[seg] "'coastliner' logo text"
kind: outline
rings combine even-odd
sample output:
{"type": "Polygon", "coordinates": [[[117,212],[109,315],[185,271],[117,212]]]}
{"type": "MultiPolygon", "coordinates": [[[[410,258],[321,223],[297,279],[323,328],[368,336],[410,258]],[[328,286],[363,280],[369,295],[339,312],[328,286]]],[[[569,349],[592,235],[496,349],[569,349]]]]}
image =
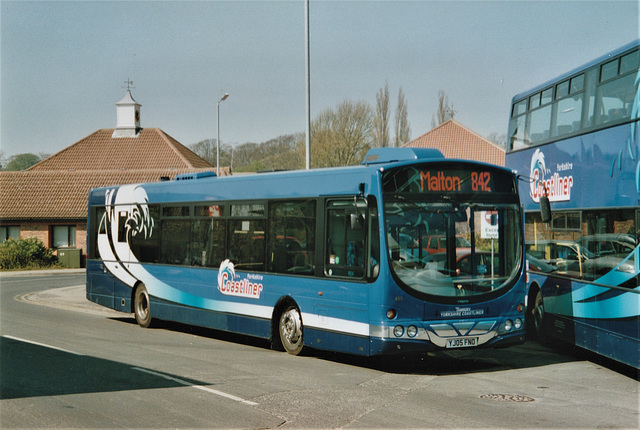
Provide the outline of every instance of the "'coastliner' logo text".
{"type": "Polygon", "coordinates": [[[536,149],[532,157],[531,162],[530,176],[532,180],[530,184],[530,195],[534,202],[539,202],[541,196],[547,196],[551,202],[562,201],[569,201],[571,197],[571,190],[574,183],[573,175],[565,176],[560,176],[557,172],[552,175],[551,170],[546,167],[545,159],[544,155],[540,149],[536,149]]]}
{"type": "Polygon", "coordinates": [[[261,283],[253,282],[247,278],[235,280],[240,277],[240,275],[236,275],[233,263],[227,259],[221,263],[218,275],[218,289],[222,294],[239,297],[259,299],[264,285],[261,283]]]}

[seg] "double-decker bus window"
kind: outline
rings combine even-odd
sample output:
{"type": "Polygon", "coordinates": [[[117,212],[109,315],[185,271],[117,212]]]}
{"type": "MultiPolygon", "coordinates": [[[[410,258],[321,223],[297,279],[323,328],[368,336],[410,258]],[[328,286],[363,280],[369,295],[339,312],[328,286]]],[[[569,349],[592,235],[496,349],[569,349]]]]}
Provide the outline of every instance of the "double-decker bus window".
{"type": "Polygon", "coordinates": [[[332,276],[363,277],[365,273],[365,235],[367,231],[364,216],[367,210],[364,200],[340,200],[327,203],[326,252],[326,274],[332,276]],[[352,219],[359,220],[352,223],[352,219]]]}
{"type": "Polygon", "coordinates": [[[629,119],[631,115],[632,108],[636,94],[637,86],[635,81],[638,68],[639,51],[636,50],[619,58],[613,60],[602,65],[600,69],[600,83],[597,89],[596,104],[595,108],[596,112],[595,124],[604,124],[623,121],[629,119]]]}
{"type": "Polygon", "coordinates": [[[529,120],[527,127],[529,137],[532,144],[536,144],[546,139],[550,136],[550,129],[551,125],[550,122],[552,105],[548,105],[532,111],[529,116],[529,120]]]}
{"type": "Polygon", "coordinates": [[[547,88],[549,89],[543,91],[541,95],[541,104],[544,105],[551,103],[553,99],[553,88],[547,88]]]}
{"type": "Polygon", "coordinates": [[[588,131],[602,125],[610,125],[630,120],[637,91],[636,78],[640,60],[640,51],[636,50],[600,65],[591,67],[584,72],[569,78],[565,78],[553,86],[541,92],[536,92],[524,99],[514,101],[509,126],[509,150],[521,149],[528,145],[537,145],[588,131]]]}
{"type": "Polygon", "coordinates": [[[620,60],[619,74],[622,75],[628,73],[637,71],[639,66],[640,52],[637,50],[629,54],[622,56],[620,60]]]}
{"type": "Polygon", "coordinates": [[[268,253],[268,271],[280,273],[289,273],[301,275],[314,275],[315,249],[315,206],[315,200],[306,200],[304,201],[282,202],[274,202],[269,205],[269,230],[268,253]]]}
{"type": "MultiPolygon", "coordinates": [[[[530,144],[529,139],[525,138],[525,125],[527,116],[525,114],[521,114],[513,117],[510,122],[510,127],[511,133],[510,137],[509,142],[510,149],[518,149],[530,144]]],[[[516,111],[516,107],[514,105],[514,112],[516,111]]],[[[524,101],[525,107],[526,105],[526,101],[524,101]]]]}
{"type": "Polygon", "coordinates": [[[553,130],[553,136],[562,136],[579,130],[581,125],[584,91],[584,73],[569,79],[556,87],[558,91],[556,105],[553,111],[554,118],[552,118],[552,123],[555,124],[553,130]]]}

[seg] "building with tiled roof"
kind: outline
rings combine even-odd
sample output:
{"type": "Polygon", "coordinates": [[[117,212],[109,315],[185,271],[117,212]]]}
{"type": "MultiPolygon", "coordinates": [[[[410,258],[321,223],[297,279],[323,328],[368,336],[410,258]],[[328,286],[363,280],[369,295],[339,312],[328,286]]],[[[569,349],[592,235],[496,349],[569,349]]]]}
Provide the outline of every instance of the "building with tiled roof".
{"type": "MultiPolygon", "coordinates": [[[[203,171],[216,171],[213,166],[158,128],[140,128],[140,107],[128,90],[125,96],[117,105],[117,125],[115,129],[100,129],[70,146],[22,172],[0,172],[0,241],[13,237],[36,237],[50,248],[79,248],[86,253],[86,224],[88,192],[91,188],[136,183],[153,182],[172,179],[178,174],[203,171]]],[[[230,174],[228,167],[221,174],[230,174]]]]}
{"type": "Polygon", "coordinates": [[[446,158],[464,159],[483,162],[501,166],[505,166],[505,151],[504,149],[467,128],[456,121],[452,119],[441,124],[428,132],[406,144],[405,147],[428,148],[434,148],[440,150],[446,158]]]}
{"type": "Polygon", "coordinates": [[[211,169],[213,166],[158,128],[144,128],[134,137],[112,137],[116,129],[100,129],[72,145],[29,168],[28,171],[75,170],[118,170],[170,168],[179,169],[211,169]]]}

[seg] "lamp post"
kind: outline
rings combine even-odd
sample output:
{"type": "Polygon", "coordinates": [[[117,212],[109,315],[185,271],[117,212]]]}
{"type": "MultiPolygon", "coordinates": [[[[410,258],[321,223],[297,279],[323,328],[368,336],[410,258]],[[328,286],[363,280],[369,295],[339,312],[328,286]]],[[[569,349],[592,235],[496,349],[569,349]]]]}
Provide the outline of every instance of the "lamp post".
{"type": "Polygon", "coordinates": [[[305,73],[306,77],[305,81],[306,103],[306,129],[305,129],[306,169],[310,170],[310,61],[309,38],[309,0],[306,0],[305,5],[305,73]]]}
{"type": "Polygon", "coordinates": [[[219,159],[220,151],[220,140],[219,136],[220,136],[219,130],[220,116],[220,103],[225,100],[229,97],[229,93],[225,93],[222,97],[217,103],[217,156],[216,173],[219,177],[220,175],[220,170],[219,172],[220,164],[220,157],[219,159]]]}

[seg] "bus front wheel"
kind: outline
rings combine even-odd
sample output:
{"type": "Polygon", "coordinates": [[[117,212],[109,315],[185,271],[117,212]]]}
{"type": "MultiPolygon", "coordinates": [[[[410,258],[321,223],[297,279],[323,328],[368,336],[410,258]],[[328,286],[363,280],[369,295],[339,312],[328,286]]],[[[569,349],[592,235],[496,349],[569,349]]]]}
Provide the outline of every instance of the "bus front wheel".
{"type": "Polygon", "coordinates": [[[136,289],[134,295],[134,312],[136,321],[138,325],[144,328],[148,328],[151,324],[152,319],[150,309],[150,298],[147,290],[144,284],[140,284],[136,289]]]}
{"type": "Polygon", "coordinates": [[[544,302],[542,294],[539,288],[533,298],[533,305],[530,312],[531,322],[531,328],[539,341],[544,342],[545,339],[544,334],[544,316],[545,318],[544,302]]]}
{"type": "Polygon", "coordinates": [[[287,353],[294,355],[299,355],[303,348],[303,328],[301,314],[297,307],[293,306],[288,306],[280,316],[278,326],[281,343],[287,353]]]}

